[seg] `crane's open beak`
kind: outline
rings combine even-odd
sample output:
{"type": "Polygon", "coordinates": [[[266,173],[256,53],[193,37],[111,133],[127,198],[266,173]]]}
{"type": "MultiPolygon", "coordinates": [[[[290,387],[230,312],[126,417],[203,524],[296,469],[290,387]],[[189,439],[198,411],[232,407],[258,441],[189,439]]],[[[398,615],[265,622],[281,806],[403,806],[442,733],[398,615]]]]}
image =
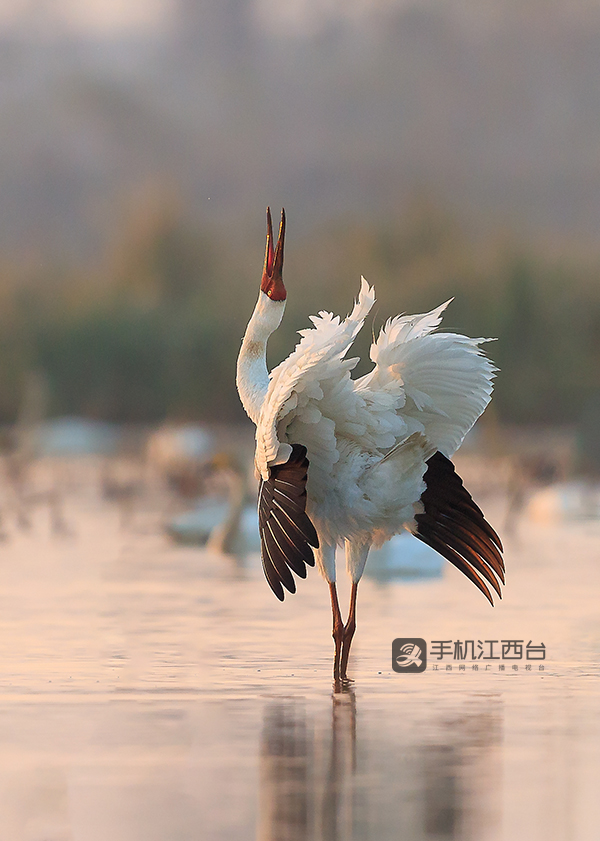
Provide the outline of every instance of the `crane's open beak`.
{"type": "Polygon", "coordinates": [[[274,301],[284,301],[286,297],[286,290],[283,283],[282,275],[284,251],[285,227],[286,222],[284,208],[281,212],[281,219],[278,238],[275,250],[273,246],[273,235],[270,208],[267,207],[267,230],[265,258],[261,286],[261,290],[274,301]]]}

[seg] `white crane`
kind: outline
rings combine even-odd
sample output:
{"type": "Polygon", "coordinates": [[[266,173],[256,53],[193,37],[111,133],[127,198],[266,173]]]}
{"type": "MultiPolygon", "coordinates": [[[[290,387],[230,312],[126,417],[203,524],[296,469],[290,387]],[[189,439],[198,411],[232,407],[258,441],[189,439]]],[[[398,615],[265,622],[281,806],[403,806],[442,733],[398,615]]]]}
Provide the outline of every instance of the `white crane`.
{"type": "Polygon", "coordinates": [[[294,574],[306,578],[306,565],[317,565],[330,588],[335,646],[334,679],[346,679],[349,652],[356,625],[356,592],[371,546],[379,546],[405,528],[435,549],[466,575],[493,603],[489,585],[501,596],[499,581],[504,582],[502,543],[464,487],[450,459],[491,398],[495,368],[478,347],[484,341],[450,333],[436,333],[446,303],[427,314],[390,318],[371,347],[372,372],[355,380],[350,375],[359,360],[345,358],[375,300],[374,289],[363,279],[353,310],[344,321],[325,310],[310,318],[314,327],[299,332],[303,336],[293,352],[269,374],[266,363],[266,342],[282,321],[287,295],[282,278],[285,229],[284,210],[275,249],[270,212],[268,208],[266,253],[259,298],[244,335],[237,366],[237,387],[245,410],[256,426],[256,467],[262,480],[259,495],[259,524],[263,568],[270,587],[281,601],[285,588],[295,593],[294,574]],[[335,548],[343,544],[351,583],[351,598],[347,623],[343,624],[336,588],[335,548]]]}

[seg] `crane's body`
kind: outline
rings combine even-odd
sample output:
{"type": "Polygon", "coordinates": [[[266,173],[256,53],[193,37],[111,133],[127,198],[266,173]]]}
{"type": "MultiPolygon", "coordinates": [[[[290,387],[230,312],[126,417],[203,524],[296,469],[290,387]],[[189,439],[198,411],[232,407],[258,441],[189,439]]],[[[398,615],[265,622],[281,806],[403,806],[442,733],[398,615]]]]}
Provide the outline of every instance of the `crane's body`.
{"type": "Polygon", "coordinates": [[[359,360],[346,357],[375,300],[374,290],[363,278],[357,302],[346,320],[325,311],[311,317],[313,328],[301,331],[301,340],[289,357],[268,374],[266,363],[266,342],[283,318],[286,294],[281,277],[285,223],[284,213],[276,251],[273,247],[269,213],[265,266],[259,299],[245,335],[239,357],[237,383],[243,405],[256,426],[256,466],[262,480],[259,508],[263,564],[267,578],[276,595],[283,600],[283,587],[296,591],[291,569],[303,578],[314,554],[321,573],[330,585],[336,645],[335,676],[344,678],[355,622],[356,590],[372,545],[378,546],[405,528],[429,543],[463,571],[492,600],[484,579],[500,594],[496,577],[504,581],[500,541],[466,492],[449,459],[490,401],[495,368],[478,347],[484,340],[436,331],[447,303],[424,315],[390,318],[371,347],[372,372],[356,380],[350,375],[359,360]],[[349,622],[343,627],[336,594],[336,547],[344,545],[347,570],[353,583],[349,622]]]}

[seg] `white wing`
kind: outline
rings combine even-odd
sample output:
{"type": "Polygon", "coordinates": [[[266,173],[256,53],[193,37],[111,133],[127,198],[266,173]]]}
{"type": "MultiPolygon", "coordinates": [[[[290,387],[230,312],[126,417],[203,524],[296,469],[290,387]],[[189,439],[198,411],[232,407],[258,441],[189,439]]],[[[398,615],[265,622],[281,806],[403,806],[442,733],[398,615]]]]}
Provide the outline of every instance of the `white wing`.
{"type": "MultiPolygon", "coordinates": [[[[355,394],[350,374],[358,359],[344,359],[375,300],[374,291],[363,278],[358,299],[350,315],[344,320],[326,311],[310,317],[315,327],[300,331],[302,338],[291,355],[271,372],[269,386],[257,426],[256,466],[264,480],[269,476],[269,465],[287,459],[286,429],[294,422],[298,428],[292,442],[304,443],[308,448],[310,457],[318,456],[319,469],[326,471],[339,459],[335,438],[336,424],[342,417],[347,427],[351,428],[359,404],[364,405],[365,399],[355,394]]],[[[311,478],[315,472],[311,464],[311,478]]]]}
{"type": "Polygon", "coordinates": [[[483,354],[479,345],[487,339],[472,339],[458,334],[432,333],[441,323],[441,315],[449,301],[427,314],[412,316],[399,316],[388,321],[371,347],[370,357],[376,366],[371,373],[356,381],[356,389],[362,394],[370,394],[375,401],[381,394],[396,395],[398,412],[406,422],[408,435],[420,431],[432,445],[449,457],[456,451],[467,433],[490,402],[496,368],[483,354]]]}

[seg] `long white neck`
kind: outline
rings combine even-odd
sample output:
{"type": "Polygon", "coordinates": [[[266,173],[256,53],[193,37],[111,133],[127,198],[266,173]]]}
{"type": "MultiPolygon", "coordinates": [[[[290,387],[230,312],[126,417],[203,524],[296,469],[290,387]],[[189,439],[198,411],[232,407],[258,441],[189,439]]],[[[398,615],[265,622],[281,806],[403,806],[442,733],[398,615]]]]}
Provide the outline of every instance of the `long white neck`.
{"type": "Polygon", "coordinates": [[[246,330],[237,362],[237,373],[236,382],[241,401],[249,417],[257,424],[262,406],[268,390],[269,378],[266,361],[266,350],[268,338],[277,328],[282,321],[286,301],[273,301],[261,291],[255,308],[246,330]]]}

